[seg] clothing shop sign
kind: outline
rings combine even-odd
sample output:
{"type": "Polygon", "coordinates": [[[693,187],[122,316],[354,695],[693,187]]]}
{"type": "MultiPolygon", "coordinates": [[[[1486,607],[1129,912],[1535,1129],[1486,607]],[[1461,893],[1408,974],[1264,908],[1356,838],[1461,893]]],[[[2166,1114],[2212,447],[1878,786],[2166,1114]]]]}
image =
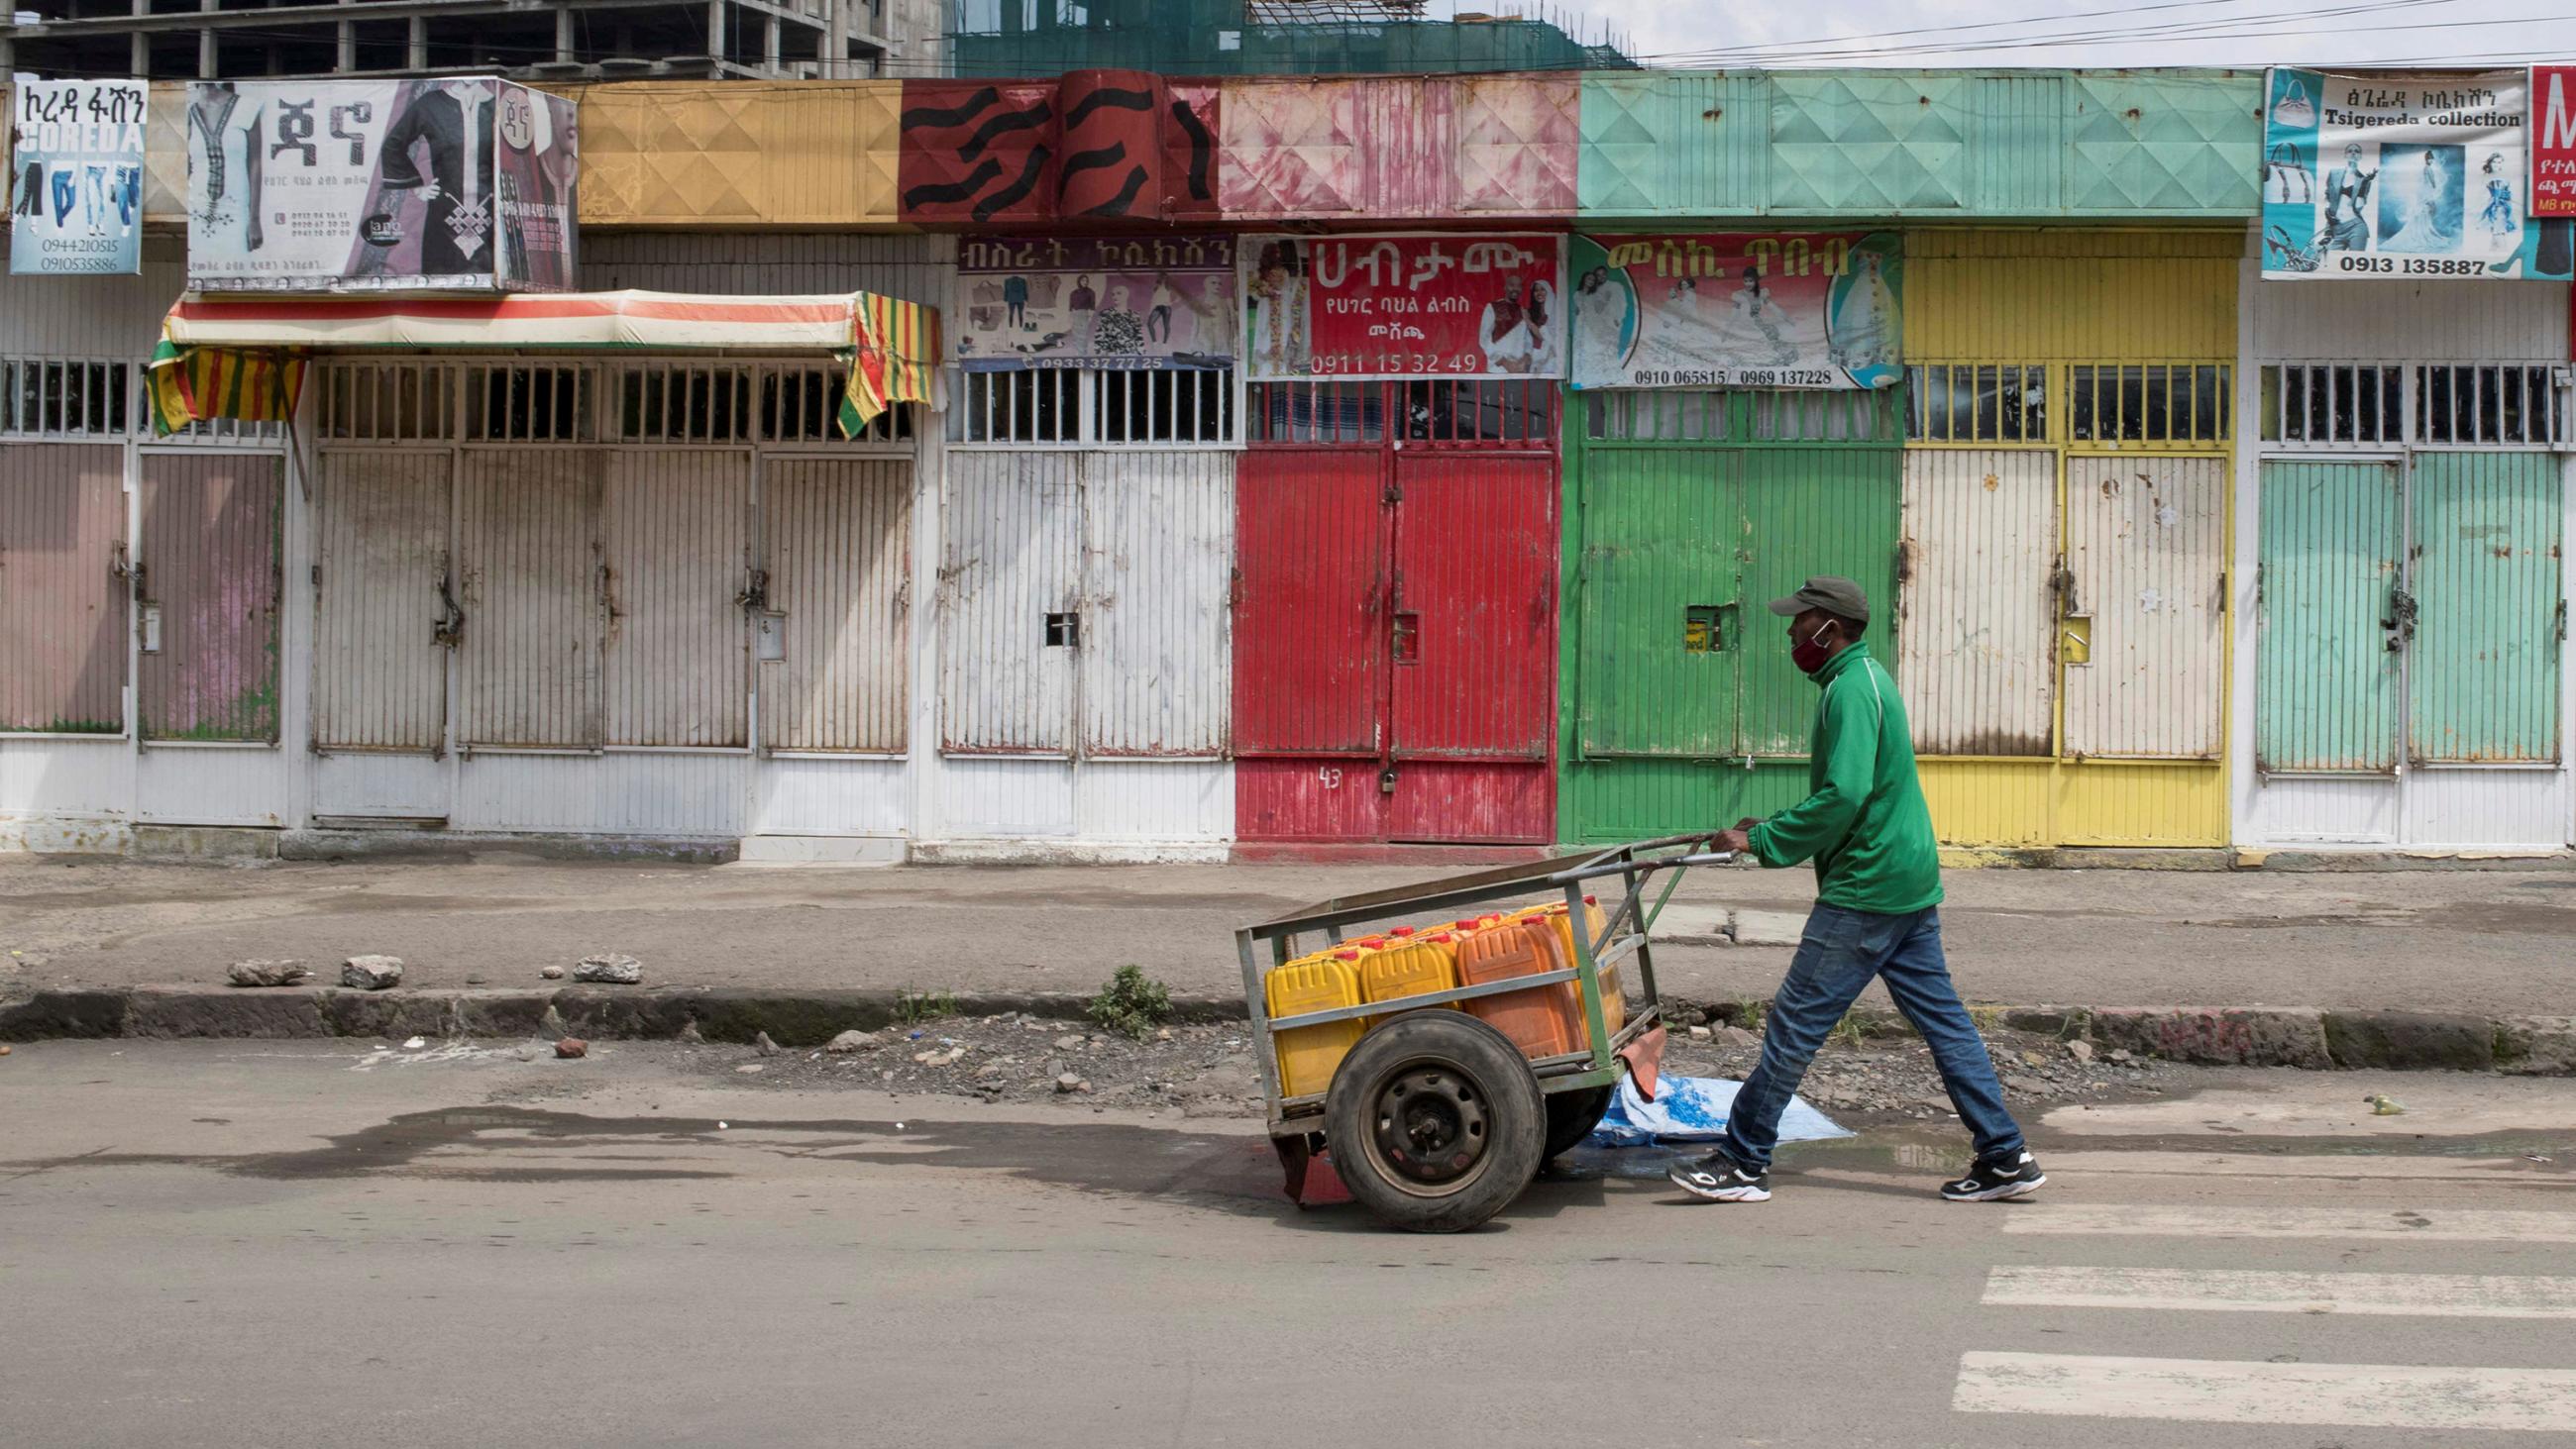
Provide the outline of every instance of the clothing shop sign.
{"type": "Polygon", "coordinates": [[[1221,369],[1232,365],[1235,354],[1235,255],[1233,238],[1176,236],[1139,239],[1033,238],[963,238],[957,246],[965,315],[956,346],[961,367],[969,372],[1052,368],[1155,369],[1221,369]]]}
{"type": "Polygon", "coordinates": [[[8,192],[11,221],[10,272],[27,275],[133,274],[139,271],[146,85],[139,81],[41,80],[22,76],[14,82],[10,119],[12,138],[8,192]]]}
{"type": "Polygon", "coordinates": [[[1427,377],[1563,378],[1568,318],[1563,298],[1561,236],[1535,234],[1461,235],[1246,236],[1239,243],[1245,316],[1243,345],[1252,381],[1325,378],[1357,380],[1427,377]]]}
{"type": "Polygon", "coordinates": [[[569,290],[573,289],[578,145],[575,107],[566,100],[488,77],[402,81],[202,82],[191,84],[185,126],[188,184],[190,285],[203,290],[569,290]]]}
{"type": "Polygon", "coordinates": [[[1726,387],[1860,389],[1890,386],[1901,380],[1901,244],[1895,234],[1826,233],[1763,235],[1686,234],[1576,236],[1572,244],[1573,330],[1572,388],[1726,387]]]}
{"type": "Polygon", "coordinates": [[[2358,75],[2276,68],[2268,73],[2262,184],[2263,273],[2268,278],[2449,278],[2565,279],[2576,269],[2567,223],[2533,223],[2526,132],[2528,77],[2525,71],[2358,75]]]}
{"type": "Polygon", "coordinates": [[[2536,66],[2531,74],[2531,216],[2542,218],[2576,218],[2576,66],[2536,66]]]}

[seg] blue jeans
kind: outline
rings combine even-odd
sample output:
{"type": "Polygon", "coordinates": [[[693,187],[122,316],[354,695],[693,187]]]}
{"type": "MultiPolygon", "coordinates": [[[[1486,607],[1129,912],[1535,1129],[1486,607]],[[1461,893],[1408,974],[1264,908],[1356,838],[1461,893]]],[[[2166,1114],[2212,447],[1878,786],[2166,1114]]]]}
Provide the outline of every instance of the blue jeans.
{"type": "Polygon", "coordinates": [[[1771,1006],[1759,1062],[1734,1100],[1722,1145],[1737,1160],[1753,1170],[1768,1170],[1777,1140],[1780,1119],[1818,1049],[1873,978],[1883,979],[1896,1005],[1930,1047],[1951,1101],[1972,1135],[1979,1158],[2022,1149],[2025,1138],[2004,1105],[2002,1088],[1981,1038],[1950,981],[1941,944],[1937,907],[1900,915],[1861,912],[1819,903],[1812,910],[1788,973],[1771,1006]]]}

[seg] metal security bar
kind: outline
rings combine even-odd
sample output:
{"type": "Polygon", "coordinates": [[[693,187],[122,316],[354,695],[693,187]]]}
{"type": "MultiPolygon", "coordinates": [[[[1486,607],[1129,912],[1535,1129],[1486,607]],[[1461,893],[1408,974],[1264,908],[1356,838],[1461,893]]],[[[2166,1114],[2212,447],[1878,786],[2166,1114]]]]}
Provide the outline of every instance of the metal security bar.
{"type": "Polygon", "coordinates": [[[840,443],[882,445],[912,441],[914,405],[906,404],[885,408],[855,437],[844,439],[839,428],[839,410],[847,382],[846,373],[834,367],[788,365],[768,369],[759,374],[759,421],[762,440],[775,444],[840,443]]]}
{"type": "Polygon", "coordinates": [[[2037,364],[1925,364],[1908,369],[1906,436],[1914,441],[1967,443],[2034,443],[2048,440],[2049,370],[2037,364]]]}
{"type": "Polygon", "coordinates": [[[470,442],[588,442],[596,439],[590,368],[576,365],[471,364],[465,370],[463,437],[470,442]]]}
{"type": "Polygon", "coordinates": [[[620,440],[670,444],[746,442],[753,438],[753,377],[749,370],[735,365],[658,364],[621,368],[617,391],[616,430],[620,440]]]}
{"type": "Polygon", "coordinates": [[[1749,394],[1752,406],[1752,435],[1756,440],[1786,442],[1835,442],[1898,441],[1900,420],[1892,392],[1843,390],[1837,391],[1762,390],[1749,394]]]}
{"type": "Polygon", "coordinates": [[[401,442],[446,440],[453,431],[453,369],[445,364],[421,362],[354,362],[333,365],[321,370],[321,427],[324,438],[337,442],[401,442]]]}
{"type": "Polygon", "coordinates": [[[2560,366],[2539,364],[2474,364],[2466,365],[2424,365],[2416,368],[2414,441],[2423,444],[2553,447],[2567,442],[2566,402],[2560,366]]]}
{"type": "Polygon", "coordinates": [[[1254,384],[1248,391],[1251,441],[1269,444],[1338,444],[1383,442],[1386,437],[1384,388],[1382,384],[1326,381],[1293,381],[1254,384]]]}
{"type": "Polygon", "coordinates": [[[2077,442],[2220,443],[2232,437],[2231,367],[2211,364],[2076,364],[2070,367],[2069,406],[2070,437],[2077,442]]]}
{"type": "Polygon", "coordinates": [[[1233,375],[1231,370],[1154,369],[1130,371],[1101,371],[1095,375],[1092,441],[1127,443],[1224,443],[1233,438],[1233,375]]]}
{"type": "Polygon", "coordinates": [[[88,358],[0,357],[0,434],[56,438],[120,438],[133,427],[134,368],[130,362],[88,358]]]}
{"type": "Polygon", "coordinates": [[[1401,383],[1403,440],[1435,448],[1552,449],[1557,439],[1556,402],[1559,387],[1553,382],[1517,380],[1435,379],[1401,383]]]}
{"type": "Polygon", "coordinates": [[[2312,363],[2268,365],[2261,373],[2262,438],[2266,441],[2316,446],[2331,445],[2369,446],[2398,444],[2405,438],[2404,368],[2395,365],[2312,363]]]}
{"type": "Polygon", "coordinates": [[[1584,392],[1585,436],[1591,440],[1619,442],[1719,442],[1729,438],[1729,394],[1719,391],[1662,391],[1620,390],[1584,392]]]}
{"type": "Polygon", "coordinates": [[[977,443],[1014,443],[1059,444],[1079,442],[1082,417],[1080,402],[1082,375],[1078,370],[966,372],[963,441],[977,443]]]}

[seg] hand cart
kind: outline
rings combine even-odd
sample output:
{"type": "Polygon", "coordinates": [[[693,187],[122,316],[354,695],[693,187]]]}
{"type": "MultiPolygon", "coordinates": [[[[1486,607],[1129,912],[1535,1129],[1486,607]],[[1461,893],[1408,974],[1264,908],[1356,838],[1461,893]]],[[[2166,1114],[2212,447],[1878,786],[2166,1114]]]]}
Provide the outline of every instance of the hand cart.
{"type": "Polygon", "coordinates": [[[1687,867],[1728,863],[1731,853],[1700,853],[1707,836],[1679,836],[1330,900],[1236,931],[1255,1055],[1260,1067],[1270,1136],[1284,1166],[1288,1194],[1303,1205],[1333,1198],[1336,1183],[1388,1225],[1415,1231],[1453,1232],[1483,1223],[1517,1198],[1544,1163],[1586,1137],[1605,1112],[1622,1073],[1633,1070],[1650,1096],[1664,1041],[1648,932],[1687,867]],[[1298,937],[1313,934],[1338,945],[1350,926],[1459,913],[1464,908],[1559,894],[1565,899],[1578,959],[1563,969],[1269,1020],[1265,974],[1299,955],[1298,937]],[[1587,1032],[1584,1050],[1532,1059],[1493,1026],[1464,1011],[1426,1009],[1565,982],[1575,983],[1587,1032]],[[1275,1034],[1312,1026],[1375,1019],[1335,1068],[1325,1092],[1283,1097],[1275,1034]],[[1628,1019],[1616,1035],[1607,1032],[1599,973],[1632,957],[1628,1019]],[[1595,936],[1586,926],[1586,886],[1616,880],[1626,889],[1595,936]],[[1670,873],[1650,906],[1643,889],[1658,871],[1670,873]]]}

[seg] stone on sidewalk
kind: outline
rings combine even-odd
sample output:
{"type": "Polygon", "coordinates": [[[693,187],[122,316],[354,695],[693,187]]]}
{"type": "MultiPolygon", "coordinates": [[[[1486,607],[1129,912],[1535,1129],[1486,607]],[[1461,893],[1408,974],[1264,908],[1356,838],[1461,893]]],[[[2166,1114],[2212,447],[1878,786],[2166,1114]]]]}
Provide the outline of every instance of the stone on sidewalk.
{"type": "Polygon", "coordinates": [[[1743,910],[1732,913],[1732,941],[1738,946],[1793,947],[1799,944],[1807,917],[1802,913],[1781,911],[1743,910]]]}
{"type": "Polygon", "coordinates": [[[233,963],[227,970],[228,983],[235,987],[251,988],[292,986],[309,979],[313,973],[299,961],[290,960],[251,959],[233,963]]]}
{"type": "Polygon", "coordinates": [[[880,1039],[873,1033],[855,1029],[840,1032],[826,1043],[825,1050],[830,1053],[843,1054],[872,1050],[880,1045],[880,1039]]]}
{"type": "Polygon", "coordinates": [[[341,976],[342,986],[370,991],[387,989],[399,985],[404,971],[403,962],[398,958],[386,955],[360,955],[344,960],[341,976]]]}
{"type": "Polygon", "coordinates": [[[604,953],[585,957],[574,968],[572,975],[576,982],[598,984],[636,985],[641,983],[643,971],[642,964],[637,958],[620,953],[604,953]]]}

